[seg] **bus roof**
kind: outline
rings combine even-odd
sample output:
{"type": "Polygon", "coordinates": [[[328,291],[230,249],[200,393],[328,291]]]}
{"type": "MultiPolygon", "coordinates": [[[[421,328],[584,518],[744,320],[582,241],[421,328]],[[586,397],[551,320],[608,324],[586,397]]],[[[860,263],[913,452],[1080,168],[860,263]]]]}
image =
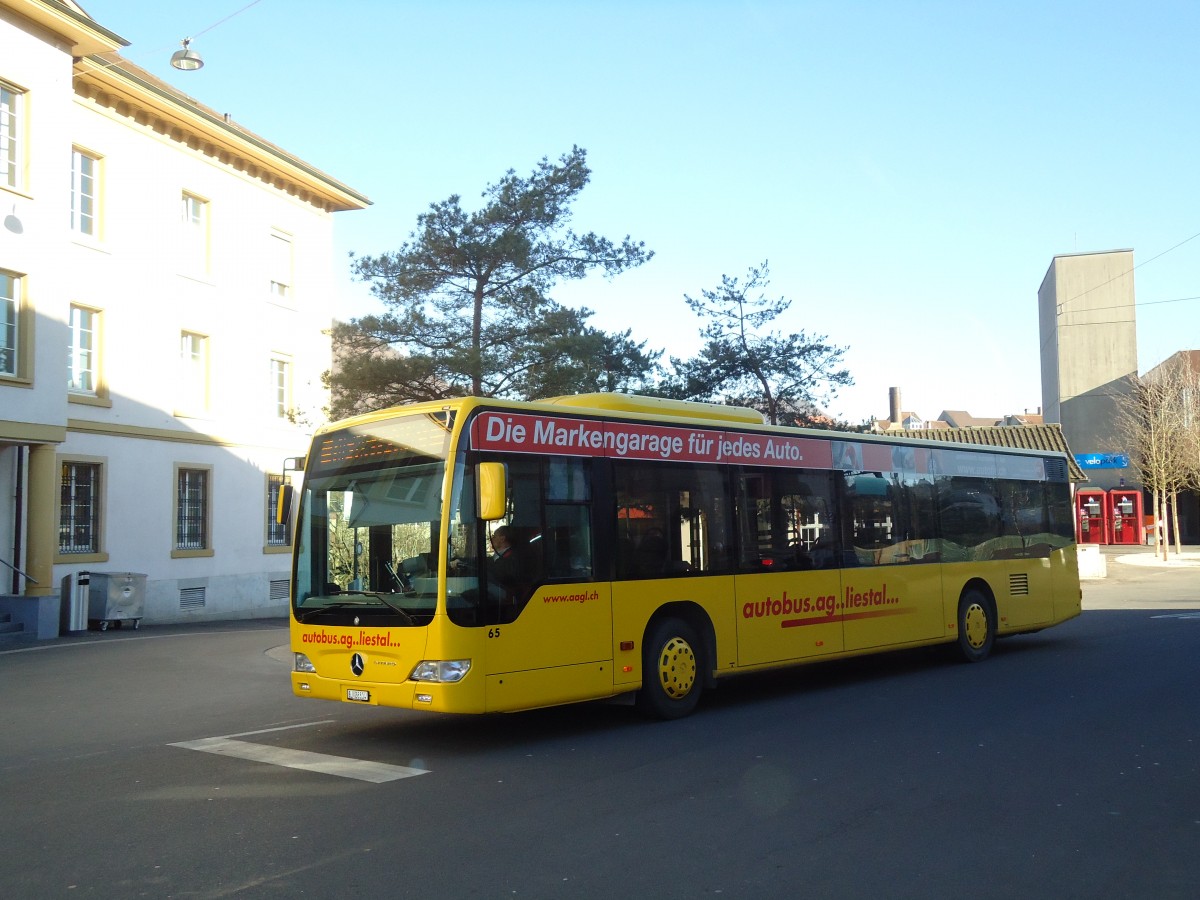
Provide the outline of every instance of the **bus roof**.
{"type": "MultiPolygon", "coordinates": [[[[453,412],[468,414],[479,408],[507,408],[535,413],[560,408],[564,413],[614,415],[623,418],[653,417],[663,421],[671,419],[720,422],[734,428],[740,427],[831,440],[855,441],[865,444],[909,444],[928,447],[947,446],[1006,455],[1065,456],[1069,464],[1074,462],[1063,443],[1035,441],[1029,446],[1015,445],[1006,441],[983,441],[978,435],[927,433],[875,434],[765,425],[762,414],[752,408],[694,401],[686,401],[614,392],[601,392],[554,397],[530,401],[468,396],[396,406],[325,424],[316,430],[317,434],[376,422],[400,415],[453,412]]],[[[1071,469],[1072,481],[1087,480],[1075,477],[1077,466],[1071,469]]],[[[1032,431],[1032,426],[1013,426],[1032,431]]]]}
{"type": "Polygon", "coordinates": [[[622,412],[731,422],[745,424],[762,425],[764,421],[761,413],[751,408],[703,402],[677,400],[655,397],[611,392],[562,396],[543,399],[534,403],[598,410],[609,412],[622,412]]]}

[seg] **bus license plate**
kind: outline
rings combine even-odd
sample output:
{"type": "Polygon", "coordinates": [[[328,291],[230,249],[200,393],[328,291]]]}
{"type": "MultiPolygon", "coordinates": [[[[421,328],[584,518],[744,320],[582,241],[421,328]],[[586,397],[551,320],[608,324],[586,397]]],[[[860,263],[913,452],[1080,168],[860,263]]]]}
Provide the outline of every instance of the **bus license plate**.
{"type": "Polygon", "coordinates": [[[370,694],[368,690],[354,689],[347,689],[346,695],[348,700],[353,701],[367,702],[370,698],[370,694]]]}

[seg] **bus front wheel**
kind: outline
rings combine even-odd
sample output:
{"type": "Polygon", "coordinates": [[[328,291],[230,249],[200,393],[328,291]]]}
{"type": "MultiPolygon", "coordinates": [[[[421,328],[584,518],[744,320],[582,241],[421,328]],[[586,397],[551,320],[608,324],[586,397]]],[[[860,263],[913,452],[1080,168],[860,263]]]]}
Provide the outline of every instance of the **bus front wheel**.
{"type": "Polygon", "coordinates": [[[674,719],[683,717],[693,712],[699,701],[703,686],[703,649],[695,629],[684,620],[671,617],[659,620],[648,630],[643,647],[643,683],[638,695],[638,705],[644,712],[661,719],[674,719]]]}
{"type": "Polygon", "coordinates": [[[960,600],[958,612],[958,650],[963,659],[969,662],[978,662],[984,660],[991,651],[996,636],[996,614],[990,601],[984,593],[975,588],[964,593],[960,600]]]}

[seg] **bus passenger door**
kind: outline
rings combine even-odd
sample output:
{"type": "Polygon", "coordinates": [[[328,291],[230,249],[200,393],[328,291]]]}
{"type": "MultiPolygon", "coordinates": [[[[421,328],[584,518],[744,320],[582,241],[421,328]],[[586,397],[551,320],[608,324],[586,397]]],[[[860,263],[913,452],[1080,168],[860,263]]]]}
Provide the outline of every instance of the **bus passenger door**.
{"type": "Polygon", "coordinates": [[[942,595],[942,565],[912,564],[868,566],[843,569],[840,601],[847,651],[911,643],[938,638],[945,634],[942,595]]]}
{"type": "Polygon", "coordinates": [[[839,580],[836,523],[832,498],[832,476],[829,472],[747,468],[738,475],[737,510],[740,554],[735,581],[739,667],[809,658],[838,652],[843,649],[843,628],[838,609],[839,580]]]}
{"type": "Polygon", "coordinates": [[[904,447],[870,447],[873,454],[887,454],[878,471],[845,472],[842,479],[843,509],[849,513],[842,522],[843,564],[839,606],[843,621],[847,651],[901,645],[941,638],[945,633],[942,594],[942,545],[936,538],[933,482],[930,476],[915,470],[919,467],[904,447]]]}
{"type": "Polygon", "coordinates": [[[587,459],[512,459],[508,464],[510,511],[503,524],[492,525],[490,533],[495,556],[483,561],[487,594],[502,597],[494,622],[487,630],[487,709],[496,711],[541,706],[612,695],[613,691],[611,585],[596,579],[589,465],[587,459]]]}
{"type": "Polygon", "coordinates": [[[836,608],[840,574],[836,571],[809,570],[739,574],[734,578],[737,603],[738,666],[745,666],[809,658],[843,650],[843,625],[836,608]]]}

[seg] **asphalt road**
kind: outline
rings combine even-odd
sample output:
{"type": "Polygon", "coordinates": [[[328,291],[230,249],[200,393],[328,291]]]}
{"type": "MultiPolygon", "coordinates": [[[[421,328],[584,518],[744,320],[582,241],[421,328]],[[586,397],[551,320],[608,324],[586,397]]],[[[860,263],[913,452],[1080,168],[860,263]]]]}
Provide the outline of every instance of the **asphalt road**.
{"type": "Polygon", "coordinates": [[[1104,583],[1087,583],[1082,617],[1039,634],[1004,640],[986,663],[965,666],[926,649],[728,681],[686,721],[651,724],[627,707],[594,703],[508,716],[444,717],[301,700],[289,694],[283,622],[92,634],[0,656],[0,897],[579,897],[1192,898],[1200,895],[1200,568],[1183,574],[1112,565],[1104,583]]]}

